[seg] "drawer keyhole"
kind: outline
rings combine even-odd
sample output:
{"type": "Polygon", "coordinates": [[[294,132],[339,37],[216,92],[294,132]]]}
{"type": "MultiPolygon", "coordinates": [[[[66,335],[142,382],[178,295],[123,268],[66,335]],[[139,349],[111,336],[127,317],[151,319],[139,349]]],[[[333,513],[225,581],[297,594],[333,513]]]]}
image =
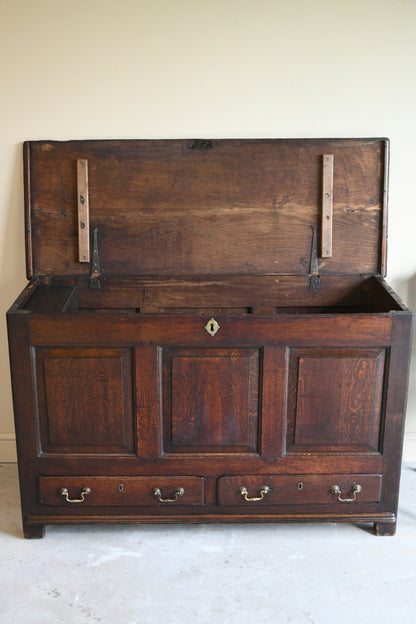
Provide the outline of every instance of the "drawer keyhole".
{"type": "Polygon", "coordinates": [[[304,486],[305,485],[301,482],[299,482],[297,488],[298,486],[298,490],[302,490],[304,486]]]}
{"type": "Polygon", "coordinates": [[[204,327],[207,332],[213,337],[214,337],[220,328],[220,326],[218,322],[213,318],[211,318],[204,327]]]}
{"type": "Polygon", "coordinates": [[[123,484],[119,484],[118,488],[119,492],[123,492],[124,488],[124,485],[123,484]]]}

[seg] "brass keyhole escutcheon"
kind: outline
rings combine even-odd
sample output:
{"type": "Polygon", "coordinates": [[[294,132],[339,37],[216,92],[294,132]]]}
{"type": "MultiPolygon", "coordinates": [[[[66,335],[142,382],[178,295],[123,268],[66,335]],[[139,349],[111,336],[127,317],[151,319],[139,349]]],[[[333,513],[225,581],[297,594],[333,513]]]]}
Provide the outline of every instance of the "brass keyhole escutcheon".
{"type": "Polygon", "coordinates": [[[220,326],[216,320],[212,317],[207,323],[204,328],[212,337],[214,337],[220,328],[220,326]]]}

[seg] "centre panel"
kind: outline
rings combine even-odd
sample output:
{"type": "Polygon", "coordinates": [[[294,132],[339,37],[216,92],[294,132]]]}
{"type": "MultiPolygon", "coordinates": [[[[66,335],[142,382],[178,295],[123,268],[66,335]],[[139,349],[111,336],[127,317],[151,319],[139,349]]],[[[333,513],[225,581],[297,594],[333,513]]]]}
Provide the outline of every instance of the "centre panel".
{"type": "Polygon", "coordinates": [[[259,377],[261,353],[259,349],[208,349],[200,348],[188,349],[176,348],[164,350],[163,365],[163,451],[169,453],[259,453],[260,411],[259,388],[259,377]]]}

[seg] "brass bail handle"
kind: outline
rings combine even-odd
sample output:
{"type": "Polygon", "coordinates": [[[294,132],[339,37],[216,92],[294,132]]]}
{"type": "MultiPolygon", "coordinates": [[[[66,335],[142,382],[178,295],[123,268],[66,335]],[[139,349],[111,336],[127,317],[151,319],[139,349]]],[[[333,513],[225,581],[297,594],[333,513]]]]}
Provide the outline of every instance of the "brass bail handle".
{"type": "Polygon", "coordinates": [[[352,488],[351,492],[353,496],[351,497],[347,497],[343,498],[342,496],[342,492],[341,488],[337,485],[335,484],[330,488],[330,492],[337,495],[337,497],[338,501],[343,502],[353,502],[356,500],[357,496],[362,490],[362,486],[358,484],[355,484],[352,488]]]}
{"type": "Polygon", "coordinates": [[[58,492],[60,496],[64,497],[67,502],[70,503],[81,503],[85,501],[85,497],[91,493],[91,489],[88,487],[84,487],[81,492],[80,494],[80,498],[76,499],[70,499],[69,496],[69,492],[67,488],[61,488],[58,492]]]}
{"type": "Polygon", "coordinates": [[[271,488],[270,487],[266,485],[267,486],[262,486],[260,490],[259,491],[257,496],[249,497],[247,488],[243,486],[239,488],[239,492],[246,502],[255,502],[263,500],[265,495],[266,495],[271,492],[271,488]]]}
{"type": "Polygon", "coordinates": [[[160,502],[165,503],[176,502],[179,497],[183,496],[185,492],[184,488],[181,487],[176,489],[171,495],[165,498],[163,497],[162,490],[158,487],[159,488],[154,488],[152,492],[153,494],[160,502]]]}

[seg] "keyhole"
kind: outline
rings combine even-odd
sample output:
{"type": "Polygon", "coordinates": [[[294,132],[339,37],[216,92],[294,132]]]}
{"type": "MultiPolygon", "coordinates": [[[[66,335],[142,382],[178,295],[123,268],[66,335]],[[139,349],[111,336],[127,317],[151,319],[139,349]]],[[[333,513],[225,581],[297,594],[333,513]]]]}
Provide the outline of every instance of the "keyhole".
{"type": "Polygon", "coordinates": [[[303,489],[303,483],[301,482],[299,483],[298,484],[298,489],[301,490],[303,489]]]}
{"type": "Polygon", "coordinates": [[[121,493],[122,492],[124,488],[123,484],[119,484],[118,489],[121,493]]]}
{"type": "Polygon", "coordinates": [[[220,328],[220,327],[217,321],[213,318],[210,318],[204,327],[205,329],[212,337],[216,335],[216,334],[220,328]]]}

